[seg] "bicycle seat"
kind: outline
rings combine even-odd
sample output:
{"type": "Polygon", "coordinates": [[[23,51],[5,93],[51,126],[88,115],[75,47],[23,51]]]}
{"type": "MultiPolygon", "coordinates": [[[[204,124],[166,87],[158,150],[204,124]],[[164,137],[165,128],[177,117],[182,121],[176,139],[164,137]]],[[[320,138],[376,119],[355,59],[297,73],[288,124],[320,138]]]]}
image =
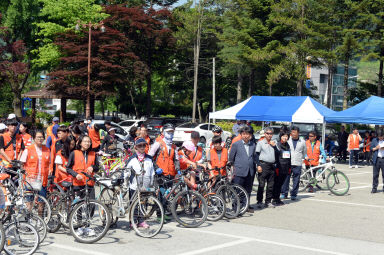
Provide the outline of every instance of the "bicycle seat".
{"type": "Polygon", "coordinates": [[[1,173],[0,176],[0,180],[2,181],[9,178],[10,176],[10,175],[5,173],[1,173]]]}
{"type": "Polygon", "coordinates": [[[73,184],[72,183],[67,181],[63,181],[61,184],[63,187],[68,188],[72,186],[73,184]]]}

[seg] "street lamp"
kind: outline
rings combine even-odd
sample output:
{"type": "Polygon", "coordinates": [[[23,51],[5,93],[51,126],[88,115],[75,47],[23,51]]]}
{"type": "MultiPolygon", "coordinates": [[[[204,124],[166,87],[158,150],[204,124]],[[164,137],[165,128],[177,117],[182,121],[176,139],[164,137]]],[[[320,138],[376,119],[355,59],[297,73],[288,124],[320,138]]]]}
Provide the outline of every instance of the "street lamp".
{"type": "Polygon", "coordinates": [[[105,27],[103,22],[93,23],[89,22],[87,23],[83,23],[79,20],[76,25],[75,29],[78,31],[80,30],[80,25],[84,28],[88,28],[89,37],[88,40],[88,68],[87,87],[86,108],[86,118],[90,117],[91,115],[91,97],[90,84],[91,64],[91,38],[92,28],[95,29],[99,29],[103,34],[105,31],[105,27]]]}

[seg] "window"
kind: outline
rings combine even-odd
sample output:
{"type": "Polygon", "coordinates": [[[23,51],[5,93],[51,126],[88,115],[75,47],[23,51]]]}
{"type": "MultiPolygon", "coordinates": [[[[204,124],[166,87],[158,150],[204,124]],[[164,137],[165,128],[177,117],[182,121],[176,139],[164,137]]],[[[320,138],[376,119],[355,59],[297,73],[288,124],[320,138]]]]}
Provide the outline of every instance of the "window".
{"type": "Polygon", "coordinates": [[[195,123],[187,122],[189,123],[185,123],[177,127],[184,128],[194,128],[198,126],[198,125],[199,124],[195,123]]]}
{"type": "Polygon", "coordinates": [[[127,132],[125,131],[120,127],[113,124],[112,125],[115,129],[116,127],[116,133],[121,135],[126,136],[127,134],[127,132]]]}
{"type": "Polygon", "coordinates": [[[325,74],[320,74],[320,83],[325,83],[326,81],[327,75],[325,74]]]}
{"type": "Polygon", "coordinates": [[[131,126],[136,122],[134,121],[125,121],[121,123],[120,126],[127,126],[125,127],[131,126]]]}

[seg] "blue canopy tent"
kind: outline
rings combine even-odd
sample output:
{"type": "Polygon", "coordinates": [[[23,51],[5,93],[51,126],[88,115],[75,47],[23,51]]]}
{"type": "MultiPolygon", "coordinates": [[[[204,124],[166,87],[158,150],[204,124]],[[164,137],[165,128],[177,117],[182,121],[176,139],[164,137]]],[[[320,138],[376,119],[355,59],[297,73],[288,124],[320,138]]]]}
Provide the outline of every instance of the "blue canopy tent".
{"type": "Polygon", "coordinates": [[[322,105],[313,99],[307,96],[253,96],[234,106],[227,109],[209,114],[209,119],[234,119],[260,121],[281,121],[307,123],[319,123],[323,124],[323,141],[325,134],[325,124],[324,117],[334,113],[334,111],[322,105]]]}
{"type": "Polygon", "coordinates": [[[375,96],[371,96],[371,97],[360,103],[350,108],[343,111],[333,113],[325,116],[325,121],[331,123],[352,123],[367,124],[371,124],[384,125],[384,98],[379,97],[375,96]]]}
{"type": "Polygon", "coordinates": [[[324,117],[335,112],[333,111],[307,96],[253,96],[240,103],[227,109],[208,114],[210,119],[236,119],[243,120],[266,121],[284,121],[291,122],[314,123],[324,123],[324,117]]]}

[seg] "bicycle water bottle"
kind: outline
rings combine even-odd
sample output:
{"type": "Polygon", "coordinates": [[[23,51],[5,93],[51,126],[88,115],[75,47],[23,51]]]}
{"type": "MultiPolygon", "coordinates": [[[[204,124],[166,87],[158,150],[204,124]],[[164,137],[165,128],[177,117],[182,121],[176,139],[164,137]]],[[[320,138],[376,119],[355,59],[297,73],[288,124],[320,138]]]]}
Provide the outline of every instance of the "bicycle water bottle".
{"type": "Polygon", "coordinates": [[[80,197],[79,196],[75,196],[75,198],[72,202],[72,206],[73,205],[80,201],[80,197]]]}

